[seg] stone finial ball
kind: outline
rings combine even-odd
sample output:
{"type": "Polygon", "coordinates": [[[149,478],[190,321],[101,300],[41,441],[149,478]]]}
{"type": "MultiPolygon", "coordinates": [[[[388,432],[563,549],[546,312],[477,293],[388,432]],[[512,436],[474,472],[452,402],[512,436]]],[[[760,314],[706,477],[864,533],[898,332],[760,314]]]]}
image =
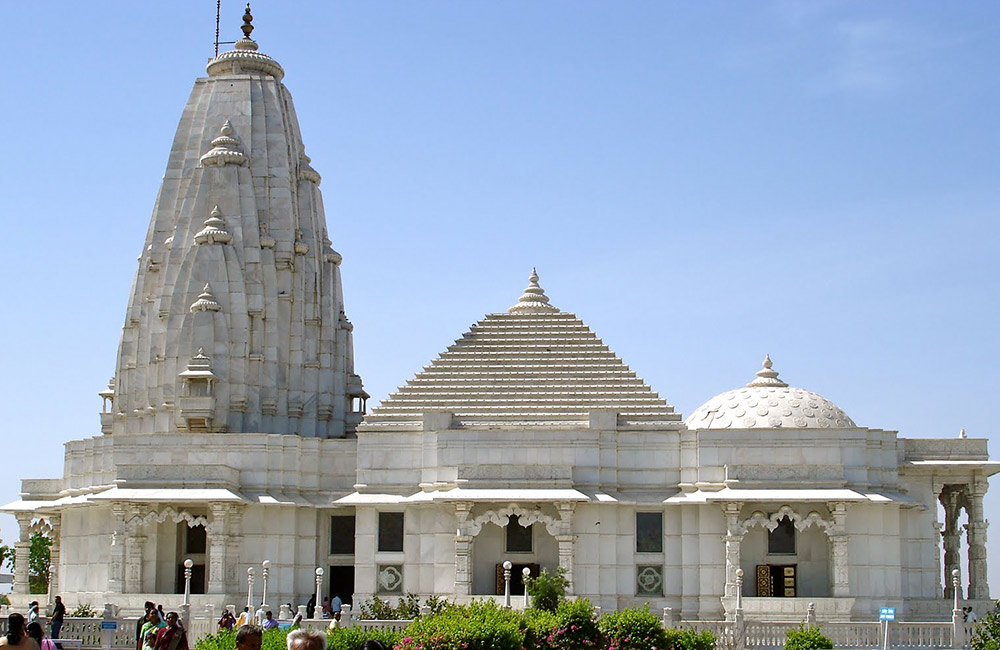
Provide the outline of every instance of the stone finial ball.
{"type": "Polygon", "coordinates": [[[194,562],[189,558],[185,560],[183,564],[184,564],[185,568],[189,569],[193,568],[194,562]]]}
{"type": "Polygon", "coordinates": [[[322,576],[324,573],[324,571],[322,567],[318,567],[315,571],[316,576],[322,576]]]}
{"type": "Polygon", "coordinates": [[[744,571],[741,569],[737,569],[736,574],[737,577],[742,578],[744,574],[744,571]]]}
{"type": "Polygon", "coordinates": [[[508,571],[511,570],[512,566],[513,566],[511,562],[509,560],[503,562],[503,568],[508,571]]]}

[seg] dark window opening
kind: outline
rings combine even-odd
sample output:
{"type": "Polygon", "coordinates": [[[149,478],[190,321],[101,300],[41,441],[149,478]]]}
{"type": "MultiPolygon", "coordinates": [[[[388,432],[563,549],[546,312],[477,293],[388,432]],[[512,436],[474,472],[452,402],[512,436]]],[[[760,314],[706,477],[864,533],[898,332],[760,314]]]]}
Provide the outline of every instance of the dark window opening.
{"type": "Polygon", "coordinates": [[[185,553],[190,554],[202,554],[206,553],[207,541],[206,528],[202,525],[192,527],[188,527],[186,532],[185,553]]]}
{"type": "Polygon", "coordinates": [[[640,553],[655,553],[662,552],[663,548],[663,530],[662,513],[640,512],[636,514],[636,551],[640,553]]]}
{"type": "Polygon", "coordinates": [[[506,533],[506,552],[523,552],[528,553],[532,552],[533,525],[529,525],[525,527],[520,524],[520,518],[516,514],[509,517],[509,522],[505,529],[506,533]]]}
{"type": "Polygon", "coordinates": [[[378,537],[378,551],[391,552],[403,552],[403,513],[395,512],[379,512],[378,537]]]}
{"type": "Polygon", "coordinates": [[[768,533],[768,554],[775,555],[795,555],[795,528],[791,519],[786,516],[779,521],[777,527],[768,533]]]}
{"type": "Polygon", "coordinates": [[[330,554],[339,555],[353,555],[355,552],[355,515],[335,515],[331,517],[330,540],[330,554]]]}

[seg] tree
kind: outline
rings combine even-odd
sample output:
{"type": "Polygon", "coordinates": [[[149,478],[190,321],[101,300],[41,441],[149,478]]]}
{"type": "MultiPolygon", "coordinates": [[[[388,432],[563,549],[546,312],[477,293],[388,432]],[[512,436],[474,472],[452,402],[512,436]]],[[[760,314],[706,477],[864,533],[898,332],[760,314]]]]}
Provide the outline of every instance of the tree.
{"type": "MultiPolygon", "coordinates": [[[[29,568],[29,592],[33,594],[47,593],[48,589],[50,562],[51,564],[50,548],[53,541],[40,532],[31,534],[28,564],[29,568]]],[[[12,546],[2,545],[0,549],[0,564],[7,563],[13,573],[15,569],[15,550],[12,546]]]]}
{"type": "Polygon", "coordinates": [[[565,592],[568,586],[568,581],[565,577],[565,573],[562,567],[558,567],[554,573],[549,573],[546,569],[542,569],[539,576],[524,578],[524,583],[532,602],[532,606],[538,609],[551,612],[555,612],[559,604],[565,597],[565,592]]]}

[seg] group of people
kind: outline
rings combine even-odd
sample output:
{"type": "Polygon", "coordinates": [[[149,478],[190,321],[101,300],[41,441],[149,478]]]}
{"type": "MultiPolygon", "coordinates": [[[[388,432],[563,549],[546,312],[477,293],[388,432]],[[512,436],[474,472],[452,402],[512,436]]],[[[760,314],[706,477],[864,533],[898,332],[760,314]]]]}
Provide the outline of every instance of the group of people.
{"type": "MultiPolygon", "coordinates": [[[[264,630],[279,627],[279,621],[275,618],[272,610],[265,611],[263,606],[255,612],[251,612],[249,607],[244,607],[238,618],[230,609],[225,609],[217,624],[219,631],[230,630],[249,625],[258,625],[264,630]]],[[[331,598],[325,598],[322,603],[321,612],[322,618],[331,620],[330,627],[337,627],[341,619],[343,608],[343,602],[338,592],[331,598]]],[[[311,595],[306,607],[306,618],[311,619],[316,611],[314,595],[311,595]]],[[[288,628],[294,630],[299,628],[303,619],[302,614],[296,614],[288,628]]],[[[291,602],[286,605],[288,612],[292,610],[291,602]]]]}
{"type": "Polygon", "coordinates": [[[137,620],[136,631],[136,650],[189,650],[187,635],[178,613],[173,611],[164,614],[162,606],[158,606],[148,600],[144,605],[144,615],[137,620]]]}
{"type": "Polygon", "coordinates": [[[51,629],[51,638],[46,638],[38,601],[32,601],[29,605],[27,616],[17,613],[10,614],[8,618],[7,634],[0,637],[0,646],[5,646],[27,650],[58,650],[62,647],[51,639],[58,639],[63,623],[65,615],[65,607],[60,596],[56,596],[50,621],[51,629]]]}

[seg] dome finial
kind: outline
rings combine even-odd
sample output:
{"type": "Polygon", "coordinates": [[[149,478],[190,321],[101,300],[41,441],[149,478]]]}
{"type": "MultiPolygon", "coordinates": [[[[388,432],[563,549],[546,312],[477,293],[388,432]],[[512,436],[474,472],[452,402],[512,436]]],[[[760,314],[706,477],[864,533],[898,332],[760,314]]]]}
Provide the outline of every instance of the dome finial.
{"type": "Polygon", "coordinates": [[[254,28],[252,24],[253,16],[252,16],[250,3],[248,1],[243,19],[243,24],[241,27],[245,38],[249,39],[254,28]]]}
{"type": "Polygon", "coordinates": [[[772,369],[773,363],[767,353],[762,364],[762,369],[756,372],[757,378],[746,385],[749,387],[786,387],[789,385],[778,378],[778,372],[772,369]]]}
{"type": "Polygon", "coordinates": [[[536,270],[533,266],[529,279],[529,284],[520,297],[515,305],[507,311],[511,313],[539,311],[544,311],[557,312],[558,309],[549,304],[549,299],[538,283],[539,278],[536,270]]]}

